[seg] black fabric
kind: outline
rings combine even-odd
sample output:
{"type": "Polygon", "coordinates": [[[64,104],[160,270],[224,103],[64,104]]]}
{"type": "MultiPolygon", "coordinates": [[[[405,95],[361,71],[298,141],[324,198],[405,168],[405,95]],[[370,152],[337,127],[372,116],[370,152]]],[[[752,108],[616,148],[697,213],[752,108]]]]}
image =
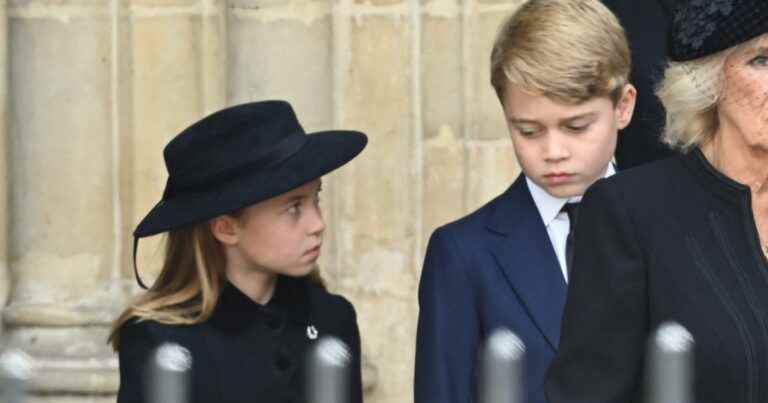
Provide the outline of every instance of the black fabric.
{"type": "Polygon", "coordinates": [[[569,232],[566,241],[566,269],[568,274],[568,278],[570,278],[571,272],[573,265],[573,260],[575,237],[575,228],[578,216],[578,211],[579,203],[566,203],[561,210],[561,211],[566,213],[569,219],[569,232]]]}
{"type": "Polygon", "coordinates": [[[148,289],[147,285],[142,280],[138,270],[137,262],[137,258],[139,239],[138,237],[134,237],[132,255],[132,259],[135,278],[139,286],[143,289],[148,289]]]}
{"type": "Polygon", "coordinates": [[[559,351],[548,372],[546,389],[550,403],[641,403],[647,339],[661,323],[671,320],[679,322],[691,332],[695,340],[695,403],[768,403],[768,263],[761,252],[748,189],[720,174],[709,164],[698,149],[689,154],[621,172],[592,186],[582,200],[577,228],[575,260],[563,318],[559,351]]]}
{"type": "Polygon", "coordinates": [[[305,354],[316,341],[307,336],[307,326],[314,326],[318,332],[318,339],[328,335],[336,336],[348,345],[352,354],[352,364],[350,370],[350,403],[362,403],[362,389],[359,333],[354,308],[346,299],[326,292],[302,279],[280,277],[273,299],[266,305],[257,304],[231,284],[225,287],[212,317],[204,323],[193,325],[165,325],[152,321],[130,322],[121,329],[119,353],[120,365],[120,386],[117,403],[152,403],[151,399],[147,396],[144,383],[149,373],[148,363],[153,351],[164,342],[178,343],[189,350],[193,359],[190,388],[190,403],[302,403],[307,402],[305,394],[305,354]]]}
{"type": "Polygon", "coordinates": [[[680,4],[675,10],[670,38],[669,59],[676,61],[688,61],[708,56],[742,43],[768,32],[768,1],[762,0],[681,0],[680,4]]]}
{"type": "Polygon", "coordinates": [[[364,134],[351,131],[328,131],[307,135],[299,123],[290,104],[284,101],[262,101],[233,106],[209,115],[187,128],[168,143],[164,150],[164,156],[169,176],[162,198],[138,225],[134,232],[135,237],[145,237],[205,220],[234,211],[292,190],[345,164],[362,151],[368,141],[364,134]]]}
{"type": "Polygon", "coordinates": [[[665,111],[660,101],[655,94],[655,89],[662,79],[665,66],[670,18],[666,11],[675,7],[670,0],[603,0],[604,4],[616,14],[626,32],[630,47],[632,59],[632,68],[629,81],[637,88],[636,108],[631,122],[619,135],[617,144],[616,155],[617,166],[621,170],[673,156],[674,152],[659,139],[663,131],[665,119],[665,111]]]}
{"type": "Polygon", "coordinates": [[[285,193],[321,176],[345,164],[361,152],[367,144],[367,137],[362,133],[350,131],[327,131],[307,135],[301,126],[290,104],[284,101],[261,101],[232,106],[214,113],[189,126],[168,143],[164,150],[164,157],[168,173],[168,179],[161,199],[140,222],[134,231],[134,273],[139,286],[147,288],[140,276],[136,261],[138,239],[207,220],[285,193]]]}

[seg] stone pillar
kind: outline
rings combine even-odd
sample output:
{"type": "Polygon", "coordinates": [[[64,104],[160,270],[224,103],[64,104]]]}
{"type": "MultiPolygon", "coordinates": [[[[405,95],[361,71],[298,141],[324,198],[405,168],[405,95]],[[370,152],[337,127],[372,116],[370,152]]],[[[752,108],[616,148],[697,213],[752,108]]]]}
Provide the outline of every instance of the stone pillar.
{"type": "MultiPolygon", "coordinates": [[[[333,102],[332,29],[331,2],[327,0],[305,0],[297,2],[252,0],[231,0],[228,15],[229,24],[227,85],[230,104],[269,99],[285,99],[292,104],[303,127],[309,132],[333,129],[333,102]]],[[[321,273],[331,287],[335,287],[338,275],[335,259],[335,240],[333,230],[326,232],[320,263],[321,273]]],[[[330,196],[336,191],[335,173],[325,177],[321,202],[325,218],[332,228],[335,224],[335,207],[330,196]]]]}
{"type": "MultiPolygon", "coordinates": [[[[9,295],[10,285],[10,278],[7,249],[8,243],[8,185],[8,161],[9,153],[7,147],[7,108],[8,102],[7,79],[8,70],[7,45],[8,34],[7,13],[7,4],[6,0],[0,0],[0,7],[0,309],[5,306],[9,295]]],[[[0,339],[2,339],[3,327],[3,321],[0,319],[0,339]]]]}
{"type": "Polygon", "coordinates": [[[517,8],[523,1],[493,0],[465,0],[469,11],[465,18],[463,38],[464,53],[466,57],[466,93],[464,98],[466,129],[465,138],[467,149],[467,187],[465,193],[465,204],[468,210],[474,210],[505,190],[517,176],[519,171],[501,106],[490,84],[490,54],[495,37],[502,20],[517,8]]]}
{"type": "Polygon", "coordinates": [[[11,301],[3,313],[9,343],[30,353],[38,364],[37,376],[31,382],[32,402],[48,402],[57,394],[69,394],[79,401],[110,401],[106,398],[86,399],[85,395],[113,393],[116,388],[116,361],[105,343],[108,327],[113,317],[116,291],[113,283],[121,255],[115,237],[120,214],[117,189],[115,103],[115,36],[113,15],[109,4],[78,0],[56,2],[11,0],[9,4],[9,57],[10,97],[13,101],[9,106],[9,171],[12,184],[8,210],[10,214],[9,261],[14,282],[11,301]]]}
{"type": "Polygon", "coordinates": [[[337,240],[337,267],[339,271],[339,290],[356,305],[363,341],[371,361],[378,369],[378,383],[370,400],[379,403],[402,402],[412,399],[411,386],[413,369],[415,322],[416,256],[421,238],[421,201],[423,197],[422,142],[420,79],[421,25],[419,14],[421,7],[420,0],[339,0],[334,3],[334,32],[335,122],[337,126],[362,130],[369,135],[369,145],[362,155],[337,174],[339,192],[333,196],[337,212],[332,228],[337,240]]]}
{"type": "MultiPolygon", "coordinates": [[[[128,240],[135,226],[161,197],[167,176],[162,153],[167,142],[186,127],[206,114],[223,107],[226,102],[226,39],[227,33],[226,0],[134,0],[131,10],[131,23],[132,74],[129,81],[132,95],[132,114],[130,139],[124,151],[126,178],[124,203],[128,212],[124,232],[128,240]]],[[[140,242],[138,263],[145,283],[150,283],[160,268],[162,252],[161,244],[162,236],[154,236],[140,242]]],[[[137,292],[131,265],[125,265],[123,276],[131,292],[137,292]]]]}
{"type": "Polygon", "coordinates": [[[464,116],[464,98],[467,73],[471,66],[463,60],[462,41],[464,10],[459,0],[428,2],[423,11],[423,43],[427,44],[422,55],[423,107],[424,146],[423,155],[424,185],[422,247],[415,266],[420,268],[424,250],[429,237],[434,229],[456,219],[466,212],[465,194],[467,190],[466,179],[468,172],[465,138],[467,133],[464,116]]]}

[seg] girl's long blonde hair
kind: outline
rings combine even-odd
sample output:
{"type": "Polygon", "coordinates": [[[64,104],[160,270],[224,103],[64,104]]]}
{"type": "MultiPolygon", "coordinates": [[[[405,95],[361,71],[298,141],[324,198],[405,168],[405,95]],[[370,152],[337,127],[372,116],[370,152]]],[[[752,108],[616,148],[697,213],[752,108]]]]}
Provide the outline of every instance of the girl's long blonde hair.
{"type": "Polygon", "coordinates": [[[166,239],[164,260],[160,274],[152,286],[135,300],[113,323],[108,341],[116,351],[119,346],[119,332],[121,327],[131,319],[150,320],[166,324],[193,324],[202,322],[209,318],[214,309],[220,293],[225,260],[220,244],[213,236],[207,223],[200,223],[193,226],[169,231],[166,239]]]}
{"type": "MultiPolygon", "coordinates": [[[[163,265],[160,274],[152,286],[119,315],[112,325],[108,341],[116,351],[120,346],[120,328],[132,319],[142,320],[150,320],[165,324],[180,325],[198,324],[207,320],[215,309],[225,278],[224,270],[226,259],[220,243],[215,239],[206,221],[192,226],[169,231],[167,235],[163,265]]],[[[309,281],[325,289],[324,283],[316,267],[308,276],[309,281]]]]}

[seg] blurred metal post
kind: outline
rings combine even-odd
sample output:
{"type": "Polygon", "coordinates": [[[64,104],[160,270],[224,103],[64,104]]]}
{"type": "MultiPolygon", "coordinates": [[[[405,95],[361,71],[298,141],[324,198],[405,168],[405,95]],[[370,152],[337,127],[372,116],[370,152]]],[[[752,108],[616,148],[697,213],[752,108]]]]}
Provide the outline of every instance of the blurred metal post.
{"type": "Polygon", "coordinates": [[[32,361],[26,354],[19,350],[10,350],[0,355],[0,402],[7,403],[21,403],[25,400],[26,388],[27,382],[31,376],[32,370],[32,361]]]}
{"type": "Polygon", "coordinates": [[[693,377],[693,355],[694,339],[685,327],[675,322],[666,322],[659,327],[650,342],[648,357],[646,393],[647,403],[693,403],[692,385],[693,377]]]}
{"type": "Polygon", "coordinates": [[[192,357],[189,350],[177,344],[171,343],[165,343],[157,348],[151,361],[148,373],[147,385],[148,401],[152,403],[187,403],[189,399],[189,384],[190,370],[192,366],[192,357]]]}
{"type": "Polygon", "coordinates": [[[349,368],[352,358],[348,347],[338,338],[327,336],[319,340],[310,351],[307,377],[307,403],[348,403],[349,397],[349,368]]]}
{"type": "Polygon", "coordinates": [[[479,395],[481,403],[522,403],[524,399],[523,380],[523,363],[525,351],[524,343],[512,332],[507,329],[496,329],[487,340],[481,356],[481,374],[479,395]]]}

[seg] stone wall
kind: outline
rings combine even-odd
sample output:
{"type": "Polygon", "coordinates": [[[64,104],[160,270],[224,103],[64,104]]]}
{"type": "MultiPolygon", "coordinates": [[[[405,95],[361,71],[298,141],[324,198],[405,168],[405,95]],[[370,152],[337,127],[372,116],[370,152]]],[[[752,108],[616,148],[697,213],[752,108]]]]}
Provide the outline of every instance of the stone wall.
{"type": "MultiPolygon", "coordinates": [[[[282,98],[292,101],[306,129],[313,131],[334,128],[358,129],[368,133],[371,142],[362,156],[327,178],[322,203],[330,225],[320,265],[333,290],[346,295],[357,307],[366,363],[367,402],[398,403],[411,401],[418,280],[426,242],[434,228],[469,212],[505,189],[518,172],[499,105],[487,80],[490,45],[499,23],[520,1],[511,0],[0,0],[0,255],[0,307],[4,302],[2,344],[26,348],[41,366],[32,386],[33,402],[113,402],[117,386],[115,358],[105,344],[109,323],[135,289],[130,262],[132,228],[158,199],[166,177],[160,153],[165,143],[188,123],[224,105],[259,99],[282,98]]],[[[158,265],[159,239],[150,239],[141,243],[139,263],[149,277],[158,265]]]]}

